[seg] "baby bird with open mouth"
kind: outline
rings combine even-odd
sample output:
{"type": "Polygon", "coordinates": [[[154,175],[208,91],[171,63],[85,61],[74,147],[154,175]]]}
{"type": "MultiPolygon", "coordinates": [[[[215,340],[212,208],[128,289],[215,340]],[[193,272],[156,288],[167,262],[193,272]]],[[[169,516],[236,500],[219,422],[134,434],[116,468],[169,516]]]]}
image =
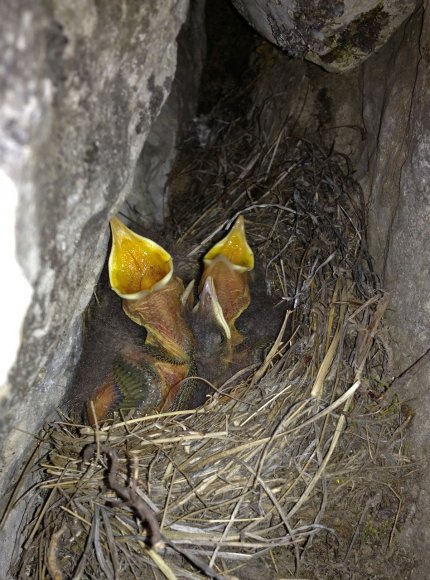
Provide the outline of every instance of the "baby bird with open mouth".
{"type": "Polygon", "coordinates": [[[204,267],[198,289],[198,301],[194,306],[193,282],[185,289],[182,280],[174,273],[173,260],[166,250],[151,240],[133,232],[116,218],[111,219],[112,247],[108,263],[110,285],[113,291],[122,298],[122,310],[136,325],[132,332],[112,329],[112,338],[118,345],[105,372],[99,372],[100,379],[95,388],[88,385],[91,392],[86,406],[89,420],[92,425],[102,422],[116,410],[136,408],[142,413],[195,408],[201,405],[212,391],[211,383],[217,388],[249,361],[253,343],[236,329],[236,322],[251,303],[248,274],[254,267],[254,255],[246,240],[244,221],[240,215],[227,235],[213,246],[203,258],[204,267]]]}

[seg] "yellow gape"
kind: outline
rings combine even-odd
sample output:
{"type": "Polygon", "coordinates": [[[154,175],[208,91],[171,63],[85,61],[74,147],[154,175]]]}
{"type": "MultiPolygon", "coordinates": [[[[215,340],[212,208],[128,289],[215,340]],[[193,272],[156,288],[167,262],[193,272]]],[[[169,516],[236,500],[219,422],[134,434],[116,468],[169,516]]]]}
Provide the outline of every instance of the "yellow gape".
{"type": "Polygon", "coordinates": [[[112,247],[109,259],[109,274],[111,287],[120,297],[133,300],[160,288],[165,287],[172,277],[173,271],[172,257],[163,248],[153,241],[134,233],[117,218],[112,218],[110,222],[112,233],[112,247]]]}
{"type": "Polygon", "coordinates": [[[207,253],[204,258],[205,265],[211,263],[217,256],[222,255],[228,260],[236,271],[241,272],[251,271],[254,266],[254,257],[251,249],[247,242],[245,233],[244,220],[241,214],[234,224],[228,235],[212,247],[207,253]]]}
{"type": "Polygon", "coordinates": [[[109,259],[109,276],[112,290],[122,298],[123,309],[127,316],[147,330],[144,344],[125,343],[121,348],[103,382],[93,393],[87,408],[91,424],[104,420],[115,409],[137,407],[142,411],[190,408],[202,402],[194,376],[201,366],[204,373],[206,366],[228,369],[234,360],[235,348],[244,339],[235,327],[235,321],[250,304],[250,296],[247,273],[254,267],[254,256],[246,240],[243,216],[239,216],[228,234],[210,249],[204,258],[204,269],[200,283],[198,304],[193,308],[192,284],[185,292],[182,280],[173,274],[173,263],[171,255],[154,241],[136,234],[115,217],[110,222],[112,233],[112,247],[109,259]]]}
{"type": "Polygon", "coordinates": [[[253,253],[246,240],[243,216],[239,216],[229,233],[209,250],[204,258],[204,269],[200,283],[200,293],[204,295],[204,290],[207,286],[207,281],[211,278],[213,287],[211,303],[214,309],[212,319],[218,319],[220,329],[228,327],[229,331],[225,333],[231,347],[242,342],[242,337],[235,327],[235,321],[249,305],[250,297],[247,272],[253,269],[254,263],[253,253]]]}

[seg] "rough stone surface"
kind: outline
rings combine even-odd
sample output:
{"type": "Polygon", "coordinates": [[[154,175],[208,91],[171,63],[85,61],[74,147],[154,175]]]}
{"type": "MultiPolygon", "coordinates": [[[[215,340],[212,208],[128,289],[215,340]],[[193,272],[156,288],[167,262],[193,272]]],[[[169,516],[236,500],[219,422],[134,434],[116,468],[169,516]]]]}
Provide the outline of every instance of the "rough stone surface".
{"type": "Polygon", "coordinates": [[[187,19],[178,36],[178,54],[176,71],[170,93],[159,114],[152,125],[137,163],[132,188],[127,198],[127,205],[122,208],[122,213],[132,216],[133,212],[139,213],[139,223],[149,226],[153,224],[162,224],[168,214],[167,200],[169,196],[166,181],[176,154],[176,144],[183,138],[188,127],[196,112],[198,91],[206,49],[204,22],[205,0],[194,0],[187,19]]]}
{"type": "MultiPolygon", "coordinates": [[[[370,203],[369,214],[369,233],[371,249],[384,286],[391,294],[390,309],[387,316],[393,341],[395,366],[394,373],[398,375],[411,368],[410,377],[399,388],[399,395],[408,400],[415,413],[409,436],[410,446],[416,459],[425,465],[430,453],[430,258],[429,242],[430,222],[430,50],[430,13],[428,9],[416,14],[393,40],[390,52],[385,59],[376,58],[374,63],[369,62],[364,69],[364,116],[369,148],[364,152],[369,168],[367,179],[370,203]]],[[[416,495],[416,514],[404,532],[403,539],[411,552],[417,555],[416,569],[411,571],[411,578],[428,578],[430,535],[430,464],[427,463],[422,480],[414,491],[416,495]]]]}
{"type": "MultiPolygon", "coordinates": [[[[62,398],[79,350],[80,316],[91,295],[93,286],[104,260],[108,235],[107,220],[120,206],[132,187],[135,166],[146,137],[170,90],[176,66],[176,39],[188,8],[188,0],[166,0],[150,3],[131,0],[100,2],[93,0],[54,0],[50,3],[36,0],[6,0],[0,8],[0,165],[17,186],[20,196],[17,226],[18,259],[34,289],[33,299],[24,323],[21,349],[7,385],[2,388],[0,435],[3,443],[0,488],[2,499],[8,488],[18,458],[22,461],[25,449],[45,418],[62,398]]],[[[1,537],[2,563],[7,561],[8,548],[15,540],[11,531],[14,524],[9,522],[1,537]]],[[[9,307],[14,308],[12,288],[9,307]]]]}
{"type": "Polygon", "coordinates": [[[332,74],[311,63],[301,60],[290,59],[274,47],[268,45],[260,51],[259,80],[253,99],[256,106],[263,107],[261,122],[267,134],[272,127],[283,128],[287,133],[299,138],[304,138],[323,144],[328,150],[332,147],[347,154],[354,164],[359,161],[364,141],[364,131],[361,112],[362,100],[359,75],[357,70],[337,75],[332,74]]]}
{"type": "MultiPolygon", "coordinates": [[[[392,324],[399,369],[406,368],[430,347],[430,252],[428,248],[430,225],[430,196],[429,192],[430,174],[430,107],[428,96],[430,86],[429,57],[430,39],[429,32],[420,34],[422,14],[420,12],[392,42],[390,54],[391,61],[390,66],[376,58],[372,67],[364,67],[364,117],[366,132],[368,136],[368,183],[370,204],[369,209],[369,238],[377,269],[381,276],[385,287],[392,293],[389,317],[392,324]],[[383,77],[385,83],[376,83],[383,77]],[[375,84],[379,91],[373,91],[375,84]]],[[[430,20],[427,14],[427,27],[430,20]]]]}
{"type": "Polygon", "coordinates": [[[289,55],[303,57],[322,66],[327,70],[335,72],[350,70],[380,48],[405,19],[410,15],[418,4],[417,0],[410,0],[403,2],[396,0],[388,0],[382,3],[378,0],[363,0],[359,2],[352,0],[332,0],[328,1],[314,0],[284,0],[277,2],[266,0],[231,0],[237,9],[256,30],[264,37],[286,51],[289,55]]]}

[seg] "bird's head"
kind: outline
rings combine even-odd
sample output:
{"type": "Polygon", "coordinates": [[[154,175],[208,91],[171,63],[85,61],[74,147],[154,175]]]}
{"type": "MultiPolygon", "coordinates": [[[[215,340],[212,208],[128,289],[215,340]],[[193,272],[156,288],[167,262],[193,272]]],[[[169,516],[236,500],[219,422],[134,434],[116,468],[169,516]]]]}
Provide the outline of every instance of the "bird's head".
{"type": "Polygon", "coordinates": [[[134,233],[117,218],[112,218],[110,222],[112,233],[112,246],[109,261],[109,275],[111,287],[120,297],[129,300],[136,300],[166,286],[169,282],[173,274],[173,263],[170,254],[154,241],[134,233]]]}
{"type": "Polygon", "coordinates": [[[200,285],[200,292],[205,294],[211,298],[213,303],[212,294],[216,295],[216,302],[221,311],[224,320],[230,331],[229,341],[236,345],[241,339],[240,335],[236,330],[234,324],[236,320],[249,305],[250,299],[247,274],[254,266],[254,258],[253,253],[246,240],[243,216],[239,216],[228,235],[212,247],[204,257],[204,268],[200,285]],[[206,289],[206,284],[209,279],[213,280],[206,289]],[[209,290],[213,284],[213,291],[209,290]]]}
{"type": "Polygon", "coordinates": [[[173,260],[169,253],[156,243],[131,231],[118,218],[113,218],[111,222],[112,236],[112,247],[109,259],[109,274],[111,287],[123,300],[123,310],[129,318],[147,330],[147,343],[164,349],[171,357],[179,359],[188,358],[193,347],[193,336],[183,316],[183,307],[181,301],[183,290],[183,283],[178,277],[173,275],[173,260]]]}
{"type": "Polygon", "coordinates": [[[209,250],[203,259],[205,266],[209,266],[217,257],[222,256],[231,264],[234,270],[240,273],[251,271],[254,267],[254,255],[246,239],[244,219],[241,214],[235,222],[229,233],[209,250]]]}
{"type": "Polygon", "coordinates": [[[195,339],[196,349],[195,355],[197,359],[204,360],[208,362],[212,361],[216,365],[218,360],[224,360],[228,359],[230,355],[232,334],[218,299],[213,279],[212,277],[207,277],[200,293],[199,300],[192,310],[190,317],[190,321],[195,339]]]}

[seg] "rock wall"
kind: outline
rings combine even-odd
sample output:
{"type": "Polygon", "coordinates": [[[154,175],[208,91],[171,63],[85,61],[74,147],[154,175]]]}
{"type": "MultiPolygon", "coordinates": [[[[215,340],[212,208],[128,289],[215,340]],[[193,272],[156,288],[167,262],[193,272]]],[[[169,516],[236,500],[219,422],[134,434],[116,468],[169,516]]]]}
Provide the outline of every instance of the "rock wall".
{"type": "MultiPolygon", "coordinates": [[[[87,304],[105,258],[108,235],[108,220],[121,206],[135,184],[136,167],[144,144],[171,90],[177,59],[177,37],[188,11],[188,0],[166,0],[154,2],[131,0],[100,2],[96,0],[54,0],[48,3],[41,0],[5,0],[0,8],[0,172],[9,177],[19,194],[16,230],[18,260],[33,290],[33,297],[22,327],[21,347],[7,380],[0,390],[0,435],[2,440],[0,482],[0,496],[4,504],[12,485],[15,468],[22,466],[26,448],[47,417],[63,397],[80,350],[81,315],[87,304]]],[[[177,128],[187,115],[192,117],[202,56],[203,36],[196,33],[196,27],[202,24],[203,0],[193,2],[194,45],[188,48],[188,58],[199,57],[183,68],[188,78],[187,104],[179,103],[182,88],[170,102],[175,120],[164,133],[165,140],[153,145],[155,157],[161,158],[168,148],[171,157],[177,128]],[[177,119],[182,110],[182,121],[177,119]]],[[[15,540],[13,530],[21,516],[15,513],[1,533],[2,563],[7,562],[15,540]]],[[[14,300],[19,290],[5,283],[8,309],[14,316],[15,330],[25,310],[25,304],[14,300]]],[[[1,342],[8,341],[13,331],[3,324],[1,342]]],[[[141,187],[138,192],[147,199],[151,192],[141,187]]],[[[9,250],[11,260],[14,250],[11,242],[9,250]]]]}
{"type": "Polygon", "coordinates": [[[166,187],[166,180],[176,156],[176,145],[186,133],[197,109],[198,90],[206,52],[205,22],[204,24],[205,0],[193,0],[192,8],[178,36],[178,55],[175,75],[170,92],[158,116],[153,123],[136,165],[132,187],[127,199],[126,205],[122,207],[122,213],[132,216],[136,211],[139,215],[139,223],[149,226],[156,224],[161,225],[168,215],[168,208],[167,204],[169,193],[166,187]]]}
{"type": "Polygon", "coordinates": [[[254,105],[262,108],[261,124],[265,132],[275,138],[279,130],[320,143],[326,148],[333,147],[349,156],[355,173],[363,188],[368,207],[368,237],[375,268],[381,280],[381,286],[391,294],[391,307],[388,317],[396,350],[394,374],[406,368],[426,352],[430,345],[429,254],[426,243],[430,224],[429,166],[430,150],[430,102],[428,98],[430,87],[430,20],[428,11],[418,10],[396,33],[380,51],[372,56],[357,69],[339,74],[329,73],[305,60],[294,60],[267,44],[259,50],[259,76],[253,96],[254,105]]]}
{"type": "Polygon", "coordinates": [[[405,530],[402,540],[417,558],[417,568],[411,571],[411,578],[427,578],[430,564],[430,530],[428,524],[430,517],[430,466],[428,462],[430,447],[430,254],[429,246],[430,220],[430,14],[428,7],[414,15],[391,41],[384,55],[378,55],[363,69],[363,118],[367,139],[361,166],[363,181],[369,196],[369,239],[376,266],[384,286],[391,296],[389,311],[387,315],[393,348],[395,384],[401,398],[409,403],[415,414],[409,433],[409,445],[414,457],[425,467],[423,475],[409,491],[415,498],[414,516],[405,530]]]}
{"type": "Polygon", "coordinates": [[[359,2],[352,0],[283,0],[276,2],[268,0],[231,0],[237,9],[245,18],[262,36],[294,57],[303,57],[318,64],[329,71],[336,72],[351,70],[384,45],[387,40],[406,18],[411,14],[418,4],[417,0],[409,0],[401,2],[394,0],[363,0],[359,2]]]}

